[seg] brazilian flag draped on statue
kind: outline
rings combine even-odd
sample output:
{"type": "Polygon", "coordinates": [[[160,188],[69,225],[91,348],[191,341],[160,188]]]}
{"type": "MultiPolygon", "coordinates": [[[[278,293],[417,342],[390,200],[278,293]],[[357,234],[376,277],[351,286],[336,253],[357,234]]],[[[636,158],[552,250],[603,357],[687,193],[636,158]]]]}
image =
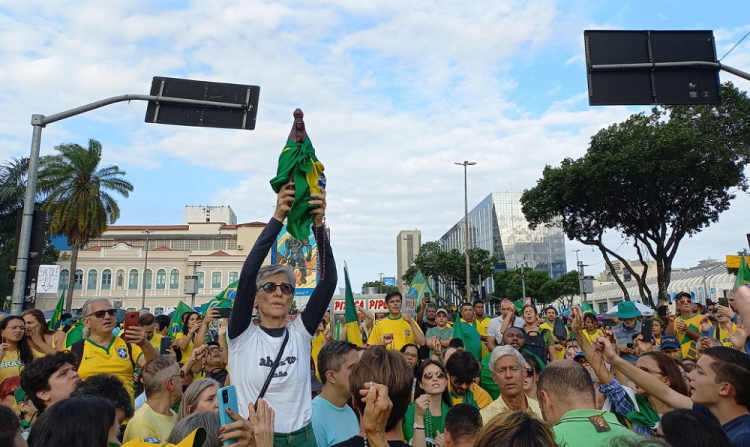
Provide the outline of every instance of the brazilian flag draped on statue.
{"type": "Polygon", "coordinates": [[[347,341],[354,344],[359,347],[363,347],[362,336],[359,329],[359,323],[356,310],[356,306],[354,301],[353,292],[350,283],[348,269],[345,264],[344,270],[345,276],[345,324],[347,341]]]}
{"type": "Polygon", "coordinates": [[[738,271],[734,286],[735,289],[740,287],[746,284],[750,284],[750,270],[744,256],[740,256],[741,260],[740,266],[738,271]]]}
{"type": "Polygon", "coordinates": [[[308,213],[318,207],[308,203],[311,199],[311,193],[320,193],[325,187],[324,165],[316,158],[315,151],[307,134],[303,120],[303,112],[298,108],[294,112],[294,123],[285,147],[279,157],[277,175],[270,182],[274,191],[278,194],[283,186],[291,180],[294,180],[295,198],[287,217],[287,232],[297,240],[303,240],[309,236],[310,227],[315,217],[308,213]]]}

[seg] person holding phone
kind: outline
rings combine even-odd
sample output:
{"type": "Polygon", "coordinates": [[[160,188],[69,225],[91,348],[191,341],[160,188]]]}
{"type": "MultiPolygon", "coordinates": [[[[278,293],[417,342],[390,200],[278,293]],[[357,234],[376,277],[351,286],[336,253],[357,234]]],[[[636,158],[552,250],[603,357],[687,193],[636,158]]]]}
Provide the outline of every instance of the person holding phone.
{"type": "Polygon", "coordinates": [[[676,297],[677,309],[678,315],[670,314],[668,318],[670,322],[667,326],[666,334],[675,336],[680,343],[682,354],[682,358],[694,360],[698,358],[696,343],[700,335],[702,315],[694,313],[692,300],[692,296],[686,292],[682,292],[676,297]]]}
{"type": "Polygon", "coordinates": [[[310,370],[311,342],[335,291],[337,280],[336,265],[324,225],[326,206],[325,190],[311,194],[312,198],[308,203],[316,208],[309,212],[314,216],[313,231],[319,250],[319,279],[301,316],[290,323],[286,318],[294,296],[295,274],[289,266],[263,264],[283,225],[295,196],[294,183],[290,181],[280,189],[274,214],[258,238],[243,266],[240,276],[233,311],[228,325],[229,373],[237,394],[238,410],[245,419],[250,413],[249,407],[256,404],[261,396],[280,417],[275,419],[274,446],[316,447],[311,421],[312,414],[310,370]],[[257,308],[260,321],[258,327],[252,323],[253,308],[257,308]]]}

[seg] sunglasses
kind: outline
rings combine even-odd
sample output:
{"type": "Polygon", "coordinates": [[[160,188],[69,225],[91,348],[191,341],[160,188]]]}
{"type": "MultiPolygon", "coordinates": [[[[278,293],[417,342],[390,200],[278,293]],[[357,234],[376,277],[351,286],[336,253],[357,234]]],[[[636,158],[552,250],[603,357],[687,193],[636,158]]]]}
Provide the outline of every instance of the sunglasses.
{"type": "Polygon", "coordinates": [[[690,372],[694,369],[696,365],[691,363],[685,363],[681,366],[683,366],[683,368],[686,372],[690,372]]]}
{"type": "Polygon", "coordinates": [[[527,377],[531,377],[535,374],[535,370],[532,368],[526,368],[526,373],[527,377]]]}
{"type": "Polygon", "coordinates": [[[430,372],[424,373],[423,378],[428,380],[433,378],[434,377],[438,378],[439,379],[443,379],[447,376],[444,372],[440,371],[434,373],[430,372]]]}
{"type": "Polygon", "coordinates": [[[117,309],[110,309],[106,310],[102,310],[95,312],[92,313],[86,316],[86,318],[91,317],[92,315],[98,319],[103,319],[105,315],[109,315],[111,317],[115,317],[117,313],[117,309]]]}
{"type": "Polygon", "coordinates": [[[262,289],[267,293],[271,294],[275,292],[277,287],[279,287],[282,293],[288,295],[293,294],[295,290],[294,287],[287,283],[276,284],[272,282],[269,282],[262,285],[258,290],[258,291],[262,289]]]}
{"type": "Polygon", "coordinates": [[[692,302],[693,301],[689,300],[681,299],[683,300],[679,300],[678,303],[683,304],[691,304],[692,302]]]}
{"type": "Polygon", "coordinates": [[[213,346],[209,348],[208,351],[215,352],[223,352],[223,349],[220,347],[213,346]]]}

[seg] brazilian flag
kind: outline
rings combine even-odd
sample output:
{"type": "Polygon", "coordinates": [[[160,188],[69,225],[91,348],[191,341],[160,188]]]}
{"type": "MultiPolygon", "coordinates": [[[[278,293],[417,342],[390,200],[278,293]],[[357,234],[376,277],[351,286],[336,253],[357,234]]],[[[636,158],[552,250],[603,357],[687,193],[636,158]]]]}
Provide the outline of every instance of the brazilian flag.
{"type": "Polygon", "coordinates": [[[169,335],[173,338],[175,338],[176,334],[181,333],[183,328],[181,318],[184,313],[194,311],[191,307],[184,303],[185,302],[180,301],[177,307],[172,316],[170,323],[169,335]]]}
{"type": "Polygon", "coordinates": [[[324,166],[317,158],[310,140],[306,133],[302,119],[302,113],[298,108],[295,112],[295,126],[301,123],[301,128],[298,132],[294,127],[279,158],[277,174],[270,182],[274,191],[278,194],[282,187],[292,179],[295,185],[295,198],[287,217],[287,230],[296,240],[303,240],[309,236],[310,228],[315,216],[308,214],[318,206],[309,204],[312,193],[320,193],[325,187],[324,166]]]}
{"type": "Polygon", "coordinates": [[[65,291],[64,289],[54,310],[53,316],[50,320],[48,328],[51,330],[58,330],[62,324],[61,317],[64,310],[65,295],[65,291]]]}
{"type": "Polygon", "coordinates": [[[363,346],[361,334],[359,328],[359,323],[357,315],[356,308],[353,296],[353,292],[351,287],[348,273],[348,269],[345,265],[344,271],[345,275],[345,323],[347,340],[359,347],[363,346]]]}
{"type": "Polygon", "coordinates": [[[232,308],[238,284],[238,280],[231,284],[222,292],[207,303],[201,305],[201,313],[206,316],[209,310],[216,308],[232,308]]]}
{"type": "Polygon", "coordinates": [[[750,284],[750,269],[745,259],[745,256],[741,256],[741,262],[736,278],[734,286],[735,289],[740,287],[746,284],[750,284]]]}

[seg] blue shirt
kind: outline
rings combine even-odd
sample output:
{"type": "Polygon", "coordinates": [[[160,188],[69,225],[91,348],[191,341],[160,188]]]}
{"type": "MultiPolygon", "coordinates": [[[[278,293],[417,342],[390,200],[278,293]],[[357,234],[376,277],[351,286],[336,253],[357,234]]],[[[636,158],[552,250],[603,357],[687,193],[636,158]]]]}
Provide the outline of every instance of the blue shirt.
{"type": "MultiPolygon", "coordinates": [[[[735,447],[750,447],[750,415],[742,415],[720,426],[735,447]]],[[[693,403],[693,410],[702,414],[718,424],[718,421],[708,408],[699,404],[693,403]]]]}
{"type": "MultiPolygon", "coordinates": [[[[622,322],[612,328],[613,331],[617,339],[619,346],[625,346],[628,344],[633,344],[633,336],[639,334],[641,330],[641,323],[637,321],[633,328],[626,328],[622,322]]],[[[639,357],[634,355],[620,354],[623,359],[634,365],[639,357]]]]}
{"type": "Polygon", "coordinates": [[[315,437],[318,447],[329,447],[347,440],[359,434],[359,423],[355,414],[351,408],[345,404],[342,408],[337,407],[322,397],[316,396],[312,401],[312,415],[311,422],[315,437]]]}

